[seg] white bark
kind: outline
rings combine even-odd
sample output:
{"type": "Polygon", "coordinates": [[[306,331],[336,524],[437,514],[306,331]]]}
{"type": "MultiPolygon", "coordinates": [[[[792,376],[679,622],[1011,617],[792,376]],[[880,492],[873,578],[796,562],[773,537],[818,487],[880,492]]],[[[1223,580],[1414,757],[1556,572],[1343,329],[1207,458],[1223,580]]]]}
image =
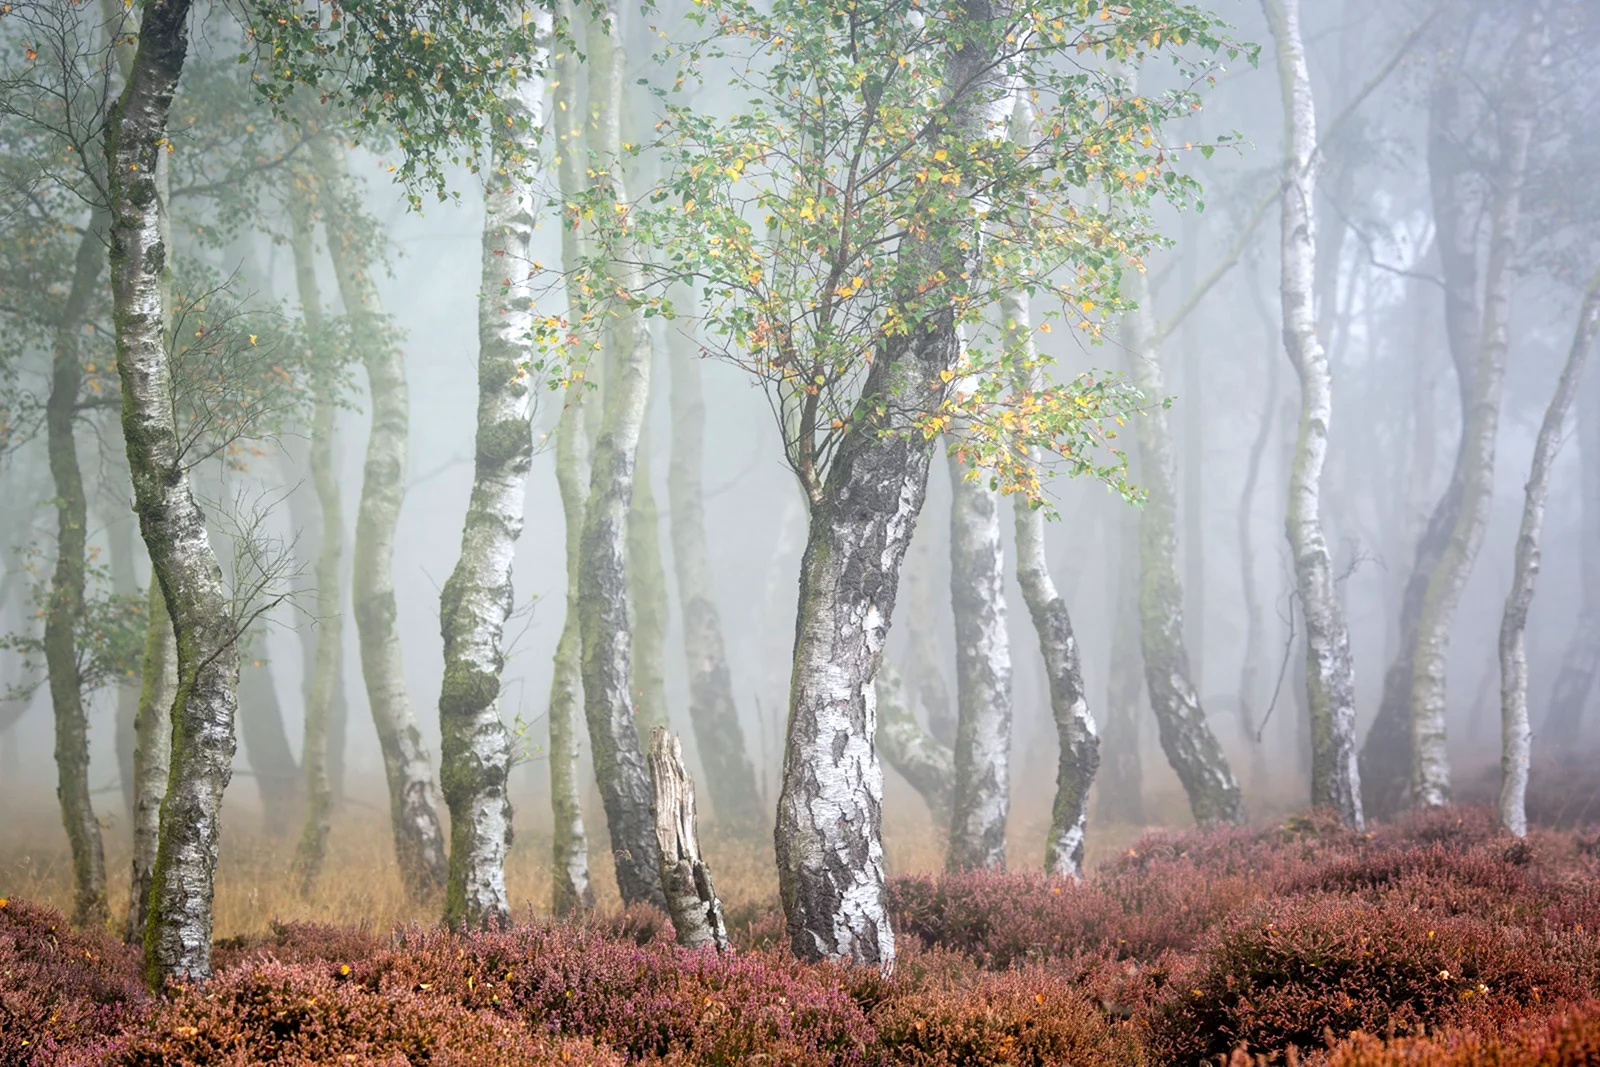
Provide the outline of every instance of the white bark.
{"type": "MultiPolygon", "coordinates": [[[[1492,496],[1499,409],[1508,351],[1512,284],[1522,192],[1533,119],[1530,106],[1517,88],[1507,95],[1500,139],[1500,164],[1493,195],[1482,324],[1470,406],[1463,432],[1461,505],[1449,539],[1429,579],[1419,623],[1411,691],[1412,765],[1412,800],[1427,808],[1447,804],[1451,798],[1446,728],[1446,685],[1450,632],[1456,608],[1482,542],[1492,496]]],[[[1511,71],[1528,72],[1532,30],[1524,29],[1515,50],[1521,55],[1512,61],[1511,71]]]]}
{"type": "Polygon", "coordinates": [[[1600,327],[1600,274],[1595,275],[1585,294],[1570,352],[1537,435],[1529,478],[1525,487],[1525,503],[1515,551],[1512,584],[1506,600],[1499,637],[1502,725],[1501,784],[1498,807],[1501,825],[1516,837],[1527,836],[1525,801],[1530,760],[1531,738],[1527,701],[1528,667],[1524,637],[1540,564],[1540,542],[1552,465],[1563,441],[1563,427],[1581,381],[1587,359],[1600,327]]]}
{"type": "Polygon", "coordinates": [[[142,668],[142,678],[134,725],[134,804],[130,895],[123,940],[131,944],[142,943],[148,915],[150,885],[158,846],[161,803],[166,791],[170,767],[171,711],[177,687],[177,651],[170,617],[157,579],[152,577],[149,588],[147,633],[142,668]]]}
{"type": "Polygon", "coordinates": [[[1316,130],[1314,103],[1301,36],[1299,0],[1263,0],[1277,47],[1279,77],[1285,112],[1285,154],[1282,179],[1281,288],[1284,344],[1302,384],[1299,432],[1292,469],[1286,522],[1306,630],[1306,685],[1312,746],[1311,802],[1335,811],[1344,825],[1359,829],[1363,824],[1355,732],[1354,670],[1348,630],[1338,595],[1320,513],[1322,479],[1332,415],[1332,385],[1327,356],[1317,330],[1314,290],[1317,268],[1315,212],[1316,130]]]}
{"type": "Polygon", "coordinates": [[[351,191],[344,158],[322,138],[311,143],[311,157],[321,179],[320,200],[336,280],[350,325],[363,340],[361,351],[370,391],[371,421],[352,551],[352,602],[365,687],[384,762],[399,869],[409,895],[415,900],[427,899],[444,886],[447,871],[444,840],[438,816],[433,771],[406,689],[392,571],[395,536],[406,487],[409,415],[409,399],[402,351],[385,336],[385,325],[368,264],[360,253],[362,221],[349,212],[351,191]]]}
{"type": "Polygon", "coordinates": [[[153,0],[145,5],[128,84],[108,123],[106,149],[112,219],[110,256],[118,364],[123,394],[122,422],[140,527],[176,631],[178,688],[173,709],[171,775],[163,803],[145,941],[146,976],[155,987],[169,980],[202,981],[210,976],[213,891],[222,796],[231,773],[239,668],[236,628],[202,512],[194,499],[176,421],[164,327],[169,246],[163,234],[164,199],[156,191],[157,158],[163,150],[168,115],[187,49],[188,0],[153,0]]]}
{"type": "Polygon", "coordinates": [[[1006,824],[1009,807],[1009,760],[1012,722],[1011,665],[1004,580],[1004,554],[1001,537],[999,493],[990,487],[986,477],[968,481],[968,467],[956,452],[948,457],[952,488],[951,527],[951,599],[955,622],[958,714],[953,811],[946,863],[949,870],[980,868],[1004,869],[1006,824]]]}
{"type": "MultiPolygon", "coordinates": [[[[441,631],[444,643],[444,672],[439,704],[442,739],[441,784],[451,815],[451,850],[444,919],[452,927],[476,927],[509,921],[504,866],[512,838],[512,813],[507,790],[512,759],[510,737],[501,719],[498,700],[504,663],[503,628],[515,602],[511,569],[516,542],[522,532],[526,481],[533,460],[532,421],[535,383],[528,366],[538,357],[532,341],[534,305],[532,252],[536,220],[538,139],[543,123],[542,59],[536,56],[500,100],[505,123],[490,169],[483,234],[479,305],[478,403],[474,482],[464,523],[460,558],[441,594],[441,631]]],[[[549,36],[548,15],[538,15],[541,35],[549,36]]]]}

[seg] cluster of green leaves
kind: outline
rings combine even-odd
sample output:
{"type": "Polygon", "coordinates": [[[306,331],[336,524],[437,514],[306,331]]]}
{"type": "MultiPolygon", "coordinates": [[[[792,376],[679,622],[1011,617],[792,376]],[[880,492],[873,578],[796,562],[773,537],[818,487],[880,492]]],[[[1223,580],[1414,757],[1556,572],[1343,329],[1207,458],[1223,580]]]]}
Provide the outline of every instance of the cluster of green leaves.
{"type": "Polygon", "coordinates": [[[500,99],[505,86],[514,79],[543,76],[544,52],[536,3],[505,0],[246,0],[246,33],[255,46],[239,52],[238,62],[255,66],[252,76],[261,92],[285,114],[294,114],[297,89],[314,89],[320,104],[341,107],[358,130],[392,139],[402,152],[398,176],[414,191],[427,188],[444,198],[446,166],[463,163],[476,170],[491,149],[513,149],[500,99]]]}
{"type": "Polygon", "coordinates": [[[888,347],[943,314],[968,334],[959,363],[944,370],[944,403],[921,420],[923,434],[959,433],[958,449],[1009,490],[1039,495],[1031,450],[1042,447],[1067,460],[1072,470],[1120,481],[1121,454],[1092,458],[1139,403],[1137,392],[1107,374],[1017,392],[1019,350],[983,326],[994,301],[1009,291],[1050,298],[1050,316],[1093,344],[1125,304],[1118,283],[1160,241],[1149,216],[1154,200],[1187,200],[1197,187],[1175,169],[1161,127],[1199,107],[1197,93],[1223,58],[1241,55],[1209,13],[1169,0],[975,3],[949,0],[702,0],[691,16],[705,32],[662,58],[678,72],[673,90],[659,91],[664,115],[650,149],[662,153],[667,177],[642,204],[616,203],[601,174],[587,195],[565,205],[568,224],[590,226],[593,236],[568,320],[544,319],[538,341],[582,359],[584,327],[617,301],[671,315],[666,287],[677,281],[696,287],[706,328],[719,350],[764,381],[779,413],[792,466],[820,470],[852,423],[868,368],[888,347]],[[688,80],[723,70],[742,109],[724,115],[685,101],[688,80]],[[1172,88],[1141,96],[1123,73],[1161,53],[1172,60],[1172,88]],[[636,260],[648,282],[642,292],[619,292],[608,271],[618,261],[636,260]]]}
{"type": "MultiPolygon", "coordinates": [[[[107,566],[92,560],[86,563],[86,593],[76,621],[75,643],[82,692],[88,694],[113,683],[139,676],[148,624],[148,607],[145,593],[115,593],[107,566]]],[[[39,546],[31,546],[23,566],[33,578],[31,593],[34,617],[42,629],[0,635],[0,650],[19,653],[22,677],[29,680],[9,685],[0,698],[4,701],[27,701],[45,676],[42,623],[48,611],[52,588],[39,546]]]]}

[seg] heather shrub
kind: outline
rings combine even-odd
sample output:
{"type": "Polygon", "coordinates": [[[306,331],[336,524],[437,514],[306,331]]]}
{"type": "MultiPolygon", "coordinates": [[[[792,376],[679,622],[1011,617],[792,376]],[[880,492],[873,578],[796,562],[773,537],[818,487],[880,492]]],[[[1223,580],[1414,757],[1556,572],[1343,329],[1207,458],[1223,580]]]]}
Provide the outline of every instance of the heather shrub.
{"type": "Polygon", "coordinates": [[[104,934],[73,932],[65,918],[56,911],[15,900],[0,899],[0,1063],[12,1067],[53,1064],[70,1049],[140,1017],[149,1001],[141,984],[137,954],[104,934]]]}
{"type": "Polygon", "coordinates": [[[1057,973],[1033,968],[1005,973],[977,975],[972,982],[931,981],[927,986],[887,999],[873,1013],[881,1047],[894,1063],[915,1067],[988,1067],[999,1064],[1026,1067],[1065,1064],[1117,1065],[1142,1063],[1137,1044],[1129,1027],[1116,1027],[1088,1000],[1057,973]]]}
{"type": "Polygon", "coordinates": [[[1469,1031],[1455,1031],[1439,1036],[1385,1041],[1369,1034],[1357,1034],[1336,1046],[1328,1056],[1327,1067],[1534,1067],[1587,1067],[1600,1062],[1600,1005],[1592,1002],[1562,1013],[1532,1021],[1505,1035],[1482,1035],[1469,1031]]]}
{"type": "Polygon", "coordinates": [[[270,920],[268,933],[254,937],[237,937],[220,940],[213,947],[213,967],[222,971],[255,959],[271,959],[286,963],[324,963],[342,964],[372,957],[387,946],[387,939],[381,938],[366,926],[343,927],[326,924],[270,920]]]}
{"type": "Polygon", "coordinates": [[[1357,1030],[1404,1035],[1444,1025],[1476,1025],[1490,1029],[1551,1001],[1584,996],[1582,986],[1552,961],[1562,955],[1561,936],[1535,937],[1469,916],[1434,915],[1329,896],[1304,896],[1260,905],[1211,936],[1190,967],[1176,973],[1166,1001],[1152,1014],[1152,1048],[1166,1061],[1189,1062],[1244,1046],[1256,1051],[1322,1047],[1329,1032],[1336,1038],[1357,1030]]]}
{"type": "Polygon", "coordinates": [[[366,1065],[455,1065],[459,1067],[525,1067],[529,1064],[559,1062],[585,1067],[621,1067],[622,1057],[585,1041],[537,1040],[514,1020],[493,1013],[468,1010],[449,998],[405,991],[374,992],[350,978],[312,964],[287,964],[271,960],[246,965],[218,975],[207,986],[176,989],[146,1025],[129,1031],[82,1061],[133,1067],[243,1067],[248,1064],[303,1065],[334,1063],[366,1065]]]}

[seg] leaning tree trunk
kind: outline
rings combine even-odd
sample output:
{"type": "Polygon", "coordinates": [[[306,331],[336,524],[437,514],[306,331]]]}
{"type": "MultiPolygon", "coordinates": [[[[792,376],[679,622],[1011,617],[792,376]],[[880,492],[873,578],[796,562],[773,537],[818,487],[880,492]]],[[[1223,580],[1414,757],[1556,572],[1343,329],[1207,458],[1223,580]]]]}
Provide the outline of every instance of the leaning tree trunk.
{"type": "Polygon", "coordinates": [[[942,744],[921,726],[913,713],[904,679],[885,656],[881,661],[874,682],[878,716],[875,741],[884,761],[905,779],[920,795],[930,811],[935,825],[943,829],[948,827],[953,798],[954,758],[950,748],[942,744]]]}
{"type": "MultiPolygon", "coordinates": [[[[1100,763],[1099,733],[1088,706],[1078,648],[1066,603],[1055,587],[1046,559],[1043,510],[1033,507],[1023,494],[1017,494],[1014,507],[1018,581],[1037,635],[1046,670],[1050,702],[1058,739],[1058,764],[1055,796],[1045,855],[1046,872],[1080,879],[1085,843],[1088,792],[1100,763]]],[[[1017,351],[1018,389],[1026,393],[1037,388],[1039,379],[1027,294],[1015,291],[1002,299],[1000,311],[1008,346],[1017,351]]]]}
{"type": "Polygon", "coordinates": [[[690,948],[714,947],[720,954],[731,950],[723,911],[712,880],[710,867],[703,861],[699,849],[693,780],[684,766],[679,739],[662,726],[654,726],[649,757],[652,776],[655,829],[661,862],[660,876],[678,944],[690,948]]]}
{"type": "Polygon", "coordinates": [[[1113,610],[1113,625],[1106,699],[1107,711],[1104,725],[1095,817],[1104,822],[1143,826],[1145,821],[1142,793],[1141,723],[1147,698],[1139,639],[1138,592],[1139,516],[1133,508],[1122,505],[1118,521],[1120,549],[1110,585],[1113,610]]]}
{"type": "Polygon", "coordinates": [[[415,900],[426,899],[443,887],[447,874],[445,847],[436,805],[432,768],[405,686],[392,568],[395,535],[406,486],[409,407],[403,352],[388,339],[370,268],[359,254],[361,219],[355,217],[344,161],[323,139],[312,142],[312,159],[321,180],[320,199],[335,276],[351,327],[364,341],[361,351],[371,394],[371,424],[355,527],[352,591],[363,677],[384,761],[399,870],[409,895],[415,900]]]}
{"type": "MultiPolygon", "coordinates": [[[[307,809],[295,861],[301,895],[309,895],[325,862],[334,798],[329,769],[331,716],[336,697],[342,648],[343,605],[340,585],[343,542],[342,496],[334,457],[337,409],[331,367],[320,367],[310,429],[309,467],[321,517],[315,571],[314,645],[304,718],[303,767],[307,809]]],[[[305,324],[313,340],[315,354],[326,359],[321,343],[326,328],[315,266],[312,213],[303,203],[291,206],[291,244],[299,299],[305,324]]]]}
{"type": "MultiPolygon", "coordinates": [[[[606,370],[603,409],[593,454],[589,497],[585,508],[579,587],[583,694],[596,774],[606,814],[621,896],[625,904],[648,902],[664,908],[648,775],[635,721],[630,680],[632,656],[626,561],[628,517],[634,486],[636,454],[648,400],[651,349],[643,319],[627,312],[611,322],[604,340],[606,370]]],[[[588,26],[589,94],[592,122],[591,151],[608,170],[615,200],[623,203],[619,122],[625,61],[620,41],[607,32],[606,23],[592,18],[588,26]]],[[[619,261],[611,265],[615,283],[626,292],[638,289],[637,269],[619,261]]],[[[620,9],[614,2],[607,5],[610,27],[620,32],[620,9]]]]}
{"type": "Polygon", "coordinates": [[[999,493],[984,480],[968,480],[968,467],[958,449],[948,456],[952,488],[951,525],[951,596],[956,635],[958,725],[954,751],[955,771],[953,808],[946,863],[948,870],[983,868],[1004,869],[1010,776],[1009,760],[1012,724],[1011,673],[999,493]]]}
{"type": "Polygon", "coordinates": [[[533,345],[533,238],[536,222],[537,136],[543,125],[543,82],[527,73],[501,99],[507,130],[497,148],[486,200],[479,302],[479,392],[474,480],[463,529],[461,555],[441,594],[441,631],[444,642],[444,671],[439,705],[442,739],[442,785],[451,815],[451,852],[444,921],[456,928],[506,923],[510,915],[503,868],[512,837],[512,811],[507,790],[512,758],[510,737],[500,717],[499,698],[504,660],[503,629],[514,603],[511,563],[522,528],[527,477],[532,465],[534,384],[529,366],[538,357],[533,345]]]}
{"type": "MultiPolygon", "coordinates": [[[[582,702],[580,607],[578,596],[581,560],[580,543],[584,522],[589,472],[583,396],[569,395],[558,421],[555,450],[556,474],[564,517],[567,589],[564,621],[554,659],[548,715],[550,771],[553,821],[553,911],[558,918],[585,912],[595,907],[589,875],[587,839],[580,800],[577,718],[582,702]]],[[[575,199],[585,186],[585,165],[578,102],[579,57],[569,42],[556,54],[553,119],[558,142],[555,156],[560,190],[565,200],[575,199]]],[[[580,235],[570,224],[561,228],[563,266],[570,278],[581,258],[580,235]]],[[[572,26],[574,13],[572,0],[557,0],[555,19],[572,26]]]]}
{"type": "Polygon", "coordinates": [[[170,714],[177,688],[177,653],[172,624],[158,579],[152,577],[149,586],[147,628],[142,667],[142,678],[134,726],[134,813],[132,823],[132,855],[129,903],[123,937],[128,944],[142,943],[147,923],[151,881],[158,847],[161,807],[169,776],[172,733],[170,714]]]}
{"type": "Polygon", "coordinates": [[[1501,783],[1498,808],[1501,825],[1518,838],[1527,836],[1526,798],[1531,742],[1527,703],[1528,671],[1524,634],[1540,565],[1540,540],[1552,465],[1562,443],[1563,426],[1581,381],[1588,354],[1600,329],[1600,274],[1596,274],[1585,292],[1575,335],[1564,367],[1537,436],[1530,474],[1525,489],[1525,505],[1515,550],[1512,583],[1506,601],[1499,637],[1502,724],[1501,783]]]}
{"type": "MultiPolygon", "coordinates": [[[[689,689],[689,714],[714,810],[720,825],[747,830],[763,823],[762,806],[733,691],[708,544],[702,487],[702,473],[706,415],[699,354],[693,338],[683,328],[669,324],[668,351],[671,381],[672,448],[667,480],[670,505],[669,530],[683,622],[683,637],[689,689]]],[[[693,321],[692,297],[679,297],[687,320],[693,321]]]]}
{"type": "Polygon", "coordinates": [[[1580,491],[1580,548],[1582,583],[1582,607],[1554,680],[1539,739],[1549,753],[1572,752],[1580,743],[1584,716],[1600,665],[1600,373],[1585,376],[1576,404],[1580,491]]]}
{"type": "Polygon", "coordinates": [[[55,758],[58,774],[58,798],[72,857],[74,884],[73,925],[98,929],[104,927],[109,918],[103,845],[90,794],[88,732],[79,666],[78,631],[83,614],[86,573],[87,503],[77,451],[75,427],[83,370],[78,346],[88,305],[98,287],[103,263],[104,216],[97,211],[77,250],[71,287],[55,331],[50,392],[46,404],[48,462],[54,485],[57,516],[57,554],[45,615],[43,646],[55,723],[55,758]]]}
{"type": "Polygon", "coordinates": [[[156,163],[165,141],[167,119],[186,53],[189,0],[152,0],[144,6],[136,54],[127,85],[108,121],[106,148],[112,221],[110,251],[118,366],[123,392],[122,422],[140,527],[176,631],[178,684],[172,711],[172,752],[169,784],[163,801],[145,941],[145,974],[153,988],[170,981],[204,980],[210,976],[213,889],[222,796],[230,775],[239,672],[238,633],[202,513],[193,496],[176,421],[165,337],[164,279],[170,254],[163,236],[163,200],[156,192],[156,163]]]}
{"type": "MultiPolygon", "coordinates": [[[[1446,681],[1451,623],[1483,537],[1492,500],[1496,435],[1509,340],[1509,322],[1520,203],[1533,122],[1527,102],[1514,94],[1507,102],[1507,113],[1500,137],[1501,165],[1493,198],[1480,346],[1469,413],[1463,429],[1461,508],[1441,557],[1430,577],[1419,620],[1411,691],[1412,801],[1426,807],[1442,806],[1450,800],[1450,778],[1446,737],[1446,681]]],[[[1515,50],[1526,55],[1531,44],[1531,31],[1525,30],[1515,50]]],[[[1513,71],[1531,71],[1531,62],[1514,62],[1513,71]]]]}
{"type": "Polygon", "coordinates": [[[1158,403],[1165,390],[1159,356],[1149,345],[1148,288],[1143,275],[1133,274],[1129,290],[1138,308],[1128,318],[1128,348],[1133,364],[1133,379],[1152,406],[1136,422],[1140,461],[1140,481],[1148,496],[1139,521],[1140,579],[1138,597],[1141,647],[1146,681],[1163,749],[1186,792],[1194,817],[1199,824],[1243,821],[1243,811],[1238,787],[1223,752],[1209,726],[1189,676],[1188,658],[1183,639],[1183,594],[1177,571],[1175,468],[1166,410],[1158,403]]]}
{"type": "Polygon", "coordinates": [[[1334,811],[1346,827],[1363,827],[1355,731],[1354,668],[1347,625],[1339,598],[1321,520],[1321,483],[1332,413],[1332,382],[1326,353],[1318,335],[1314,304],[1316,271],[1315,188],[1316,123],[1313,97],[1301,37],[1299,0],[1263,0],[1277,47],[1279,77],[1285,113],[1285,152],[1282,183],[1281,290],[1284,345],[1302,383],[1299,432],[1292,469],[1286,523],[1306,631],[1306,685],[1312,753],[1311,803],[1334,811]]]}
{"type": "MultiPolygon", "coordinates": [[[[1470,423],[1474,380],[1482,321],[1479,309],[1477,248],[1480,219],[1473,207],[1472,186],[1477,181],[1476,164],[1462,148],[1471,134],[1461,116],[1462,79],[1458,60],[1441,68],[1430,95],[1427,159],[1437,247],[1444,281],[1444,315],[1448,347],[1456,374],[1463,430],[1470,423]]],[[[1373,817],[1389,817],[1406,805],[1411,790],[1413,758],[1411,703],[1419,632],[1429,585],[1461,513],[1467,464],[1467,438],[1463,431],[1449,483],[1435,505],[1415,549],[1412,569],[1402,593],[1398,635],[1398,650],[1385,675],[1379,710],[1362,748],[1359,765],[1365,812],[1373,817]]]]}

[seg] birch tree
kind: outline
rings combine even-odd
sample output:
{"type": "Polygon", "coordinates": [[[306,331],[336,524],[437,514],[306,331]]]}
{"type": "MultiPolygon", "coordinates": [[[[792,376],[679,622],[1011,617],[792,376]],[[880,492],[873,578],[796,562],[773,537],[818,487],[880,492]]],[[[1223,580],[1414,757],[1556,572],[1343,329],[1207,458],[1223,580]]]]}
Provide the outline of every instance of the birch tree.
{"type": "Polygon", "coordinates": [[[1560,377],[1537,434],[1518,538],[1515,546],[1511,587],[1507,596],[1499,634],[1499,656],[1501,676],[1501,784],[1497,810],[1501,825],[1515,837],[1527,836],[1526,796],[1532,740],[1527,703],[1528,667],[1524,636],[1540,564],[1543,520],[1553,462],[1563,442],[1563,427],[1581,383],[1591,348],[1600,329],[1600,272],[1589,281],[1581,303],[1576,331],[1560,377]]]}
{"type": "MultiPolygon", "coordinates": [[[[685,50],[686,72],[716,56],[733,57],[736,83],[758,106],[726,117],[668,104],[661,137],[670,172],[657,209],[619,212],[601,200],[595,216],[627,215],[609,244],[645,233],[671,256],[658,285],[692,278],[724,354],[764,381],[778,414],[787,458],[812,512],[802,564],[787,736],[775,841],[791,945],[803,959],[843,958],[888,969],[895,953],[884,891],[874,686],[905,551],[924,498],[934,436],[964,426],[962,446],[1003,492],[1037,490],[1024,446],[1043,445],[1064,469],[1121,483],[1121,457],[1106,450],[1105,423],[1132,410],[1134,396],[1116,376],[1087,376],[1019,398],[1003,350],[958,344],[958,326],[976,326],[984,308],[1020,279],[1076,310],[1067,321],[1093,335],[1117,303],[1114,274],[1149,238],[1140,208],[1158,190],[1184,187],[1181,177],[1165,180],[1153,145],[1116,131],[1154,127],[1193,102],[1187,91],[1137,99],[1115,78],[1051,66],[1052,56],[1141,55],[1157,41],[1219,46],[1208,22],[1189,10],[1153,1],[1068,26],[1057,9],[966,0],[933,19],[898,4],[776,5],[769,12],[740,0],[716,0],[703,13],[708,36],[685,50]],[[1003,134],[1012,92],[1003,71],[1051,102],[1039,125],[1051,134],[1030,148],[1013,147],[1003,134]],[[1090,187],[1123,203],[1115,217],[1064,193],[1067,187],[1090,187]],[[996,219],[995,205],[1028,204],[1028,211],[996,219]],[[752,210],[767,220],[760,232],[745,221],[752,210]]],[[[659,291],[629,294],[628,304],[671,311],[659,291]]]]}
{"type": "MultiPolygon", "coordinates": [[[[445,665],[439,707],[443,740],[441,778],[451,817],[450,864],[444,918],[451,927],[477,927],[510,919],[503,864],[512,839],[512,813],[507,788],[512,759],[510,737],[500,717],[499,696],[504,658],[503,629],[514,603],[511,567],[514,548],[522,530],[527,477],[532,463],[534,394],[532,332],[534,301],[532,288],[538,140],[543,124],[544,69],[549,53],[540,51],[508,75],[511,84],[499,99],[496,128],[506,128],[491,160],[485,203],[479,302],[478,404],[474,480],[463,529],[461,555],[442,592],[440,613],[445,665]]],[[[549,39],[549,17],[542,14],[541,36],[549,39]]]]}
{"type": "Polygon", "coordinates": [[[1285,115],[1281,244],[1283,343],[1301,381],[1301,409],[1287,511],[1287,532],[1295,562],[1298,592],[1306,628],[1306,683],[1312,746],[1311,802],[1333,810],[1347,827],[1360,828],[1363,824],[1357,761],[1354,671],[1349,635],[1321,522],[1321,484],[1332,414],[1332,385],[1327,356],[1317,330],[1314,289],[1317,270],[1315,178],[1317,165],[1315,108],[1301,35],[1299,0],[1263,0],[1277,48],[1277,64],[1285,115]]]}

